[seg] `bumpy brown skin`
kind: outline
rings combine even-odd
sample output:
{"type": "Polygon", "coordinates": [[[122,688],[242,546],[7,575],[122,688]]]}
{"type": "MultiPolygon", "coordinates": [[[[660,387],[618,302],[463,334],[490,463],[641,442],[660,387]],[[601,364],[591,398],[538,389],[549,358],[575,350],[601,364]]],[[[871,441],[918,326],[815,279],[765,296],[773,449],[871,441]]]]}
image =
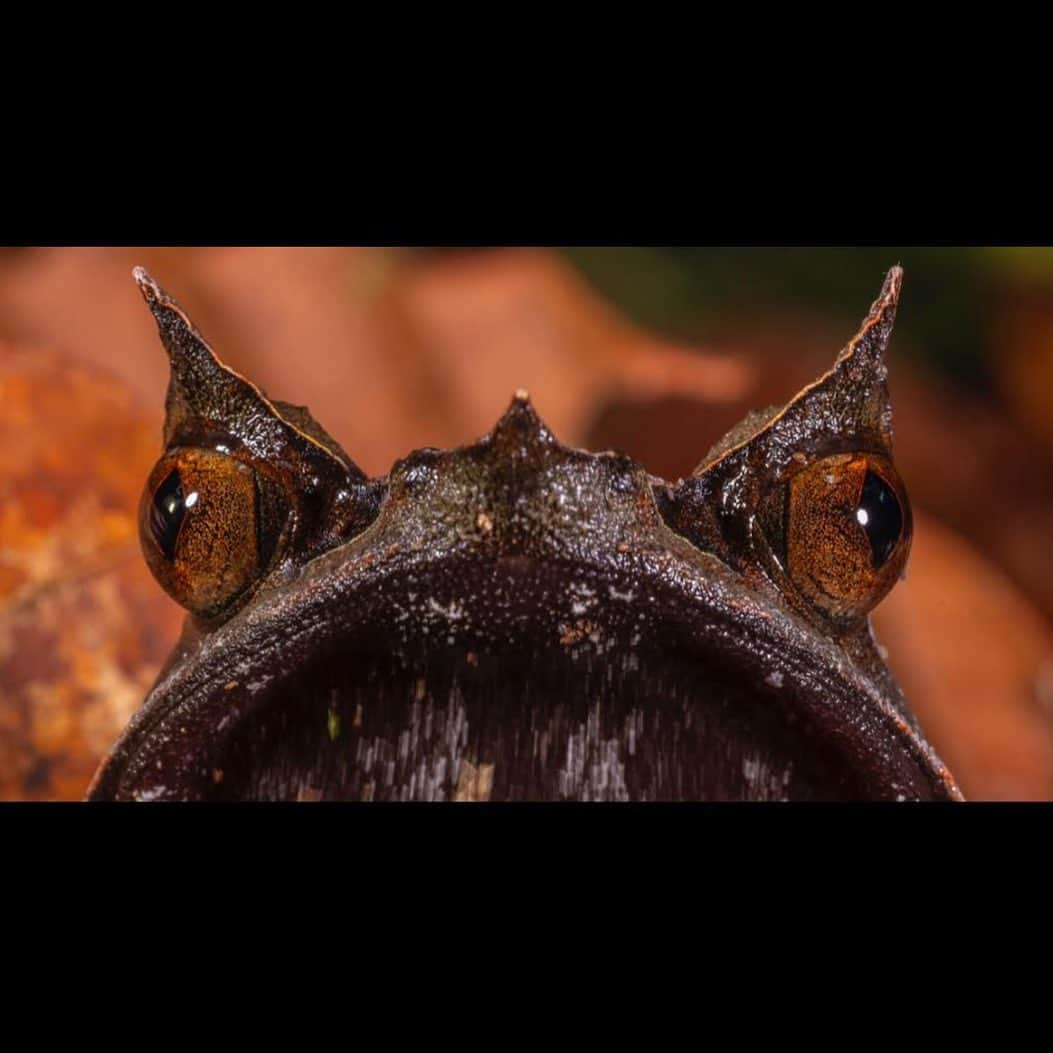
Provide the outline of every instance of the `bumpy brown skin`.
{"type": "MultiPolygon", "coordinates": [[[[303,709],[299,695],[320,684],[319,663],[342,655],[352,677],[370,661],[397,676],[426,668],[437,678],[489,670],[488,690],[530,699],[529,685],[503,683],[515,668],[529,682],[531,666],[551,672],[555,662],[605,680],[608,701],[626,723],[606,727],[613,779],[562,770],[541,751],[500,754],[501,733],[410,748],[445,751],[423,787],[399,753],[386,778],[404,797],[455,798],[482,782],[491,796],[579,797],[778,796],[769,780],[761,787],[748,758],[719,785],[698,779],[690,754],[642,766],[635,760],[634,727],[666,744],[647,709],[664,690],[663,666],[677,669],[670,690],[687,691],[700,716],[714,702],[752,707],[769,757],[791,757],[780,785],[788,796],[809,795],[809,770],[822,784],[820,795],[893,799],[959,799],[955,782],[925,741],[874,645],[865,618],[849,627],[827,623],[780,574],[757,530],[757,508],[770,489],[816,458],[860,451],[891,458],[891,422],[882,356],[891,328],[901,277],[896,267],[859,333],[828,373],[778,413],[744,427],[718,447],[690,479],[670,486],[624,456],[568,450],[556,441],[520,392],[491,434],[473,446],[446,452],[421,450],[398,463],[387,478],[369,482],[305,411],[275,403],[221,365],[175,303],[144,273],[136,275],[173,361],[165,442],[186,445],[225,432],[271,478],[283,479],[290,510],[271,571],[220,615],[189,623],[183,640],[92,785],[90,799],[176,800],[228,795],[319,796],[304,780],[313,758],[282,756],[283,773],[261,784],[252,759],[275,754],[265,724],[303,709]],[[796,727],[806,727],[812,753],[790,779],[795,749],[805,749],[796,727]],[[617,708],[630,693],[641,702],[630,714],[617,708]]],[[[318,777],[340,796],[375,797],[382,783],[324,765],[319,744],[318,777]]],[[[749,747],[750,727],[736,726],[733,715],[715,720],[705,762],[749,747]]],[[[570,748],[565,714],[545,709],[540,737],[570,748]]],[[[532,727],[532,713],[495,705],[503,721],[532,727]]],[[[348,689],[360,701],[345,724],[362,725],[362,688],[348,689]]],[[[329,708],[328,737],[341,737],[341,715],[329,708]]],[[[417,702],[433,703],[423,678],[417,702]]],[[[479,699],[466,710],[479,722],[479,699]]],[[[285,725],[290,741],[303,729],[285,725]]]]}

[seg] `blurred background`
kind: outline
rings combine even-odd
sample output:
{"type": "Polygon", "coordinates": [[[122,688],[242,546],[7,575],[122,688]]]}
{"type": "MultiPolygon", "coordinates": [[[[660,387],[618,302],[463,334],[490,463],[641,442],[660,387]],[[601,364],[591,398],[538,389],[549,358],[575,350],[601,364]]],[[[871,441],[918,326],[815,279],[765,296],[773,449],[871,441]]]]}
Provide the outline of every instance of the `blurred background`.
{"type": "Polygon", "coordinates": [[[168,363],[130,274],[141,263],[178,299],[223,359],[279,399],[306,405],[365,471],[379,475],[414,447],[468,444],[490,429],[517,387],[527,387],[541,415],[564,443],[631,453],[655,474],[679,478],[749,409],[784,402],[830,366],[867,311],[889,266],[900,261],[907,275],[890,357],[896,461],[913,499],[917,532],[907,578],[875,612],[876,630],[927,734],[970,798],[998,801],[1053,798],[1053,248],[641,248],[637,249],[117,248],[0,248],[0,799],[80,799],[98,763],[140,703],[178,634],[183,614],[151,580],[138,551],[135,510],[144,480],[158,454],[168,363]]]}

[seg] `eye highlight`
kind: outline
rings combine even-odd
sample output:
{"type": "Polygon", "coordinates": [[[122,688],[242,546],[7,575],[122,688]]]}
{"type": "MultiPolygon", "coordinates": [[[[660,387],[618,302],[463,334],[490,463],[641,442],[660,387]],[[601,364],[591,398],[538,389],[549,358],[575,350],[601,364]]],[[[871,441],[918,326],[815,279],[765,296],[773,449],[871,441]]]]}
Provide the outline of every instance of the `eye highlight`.
{"type": "Polygon", "coordinates": [[[149,528],[154,541],[168,560],[174,560],[179,531],[187,508],[192,507],[197,498],[196,491],[193,495],[194,501],[188,504],[185,499],[179,470],[174,467],[157,489],[149,506],[149,528]]]}
{"type": "Polygon", "coordinates": [[[163,457],[149,477],[140,505],[140,541],[147,562],[158,583],[180,604],[201,617],[213,617],[225,609],[259,579],[271,563],[285,518],[286,507],[276,499],[272,487],[249,465],[226,454],[207,449],[180,448],[163,457]]]}
{"type": "Polygon", "coordinates": [[[903,532],[903,516],[901,506],[893,488],[879,475],[868,468],[865,477],[856,512],[856,519],[866,533],[871,545],[873,568],[878,571],[885,564],[895,551],[903,532]]]}
{"type": "Polygon", "coordinates": [[[912,530],[912,517],[906,491],[890,460],[880,455],[858,453],[826,457],[802,469],[761,503],[759,521],[771,548],[790,581],[809,604],[836,621],[846,622],[862,618],[888,593],[900,577],[909,552],[912,530]]]}

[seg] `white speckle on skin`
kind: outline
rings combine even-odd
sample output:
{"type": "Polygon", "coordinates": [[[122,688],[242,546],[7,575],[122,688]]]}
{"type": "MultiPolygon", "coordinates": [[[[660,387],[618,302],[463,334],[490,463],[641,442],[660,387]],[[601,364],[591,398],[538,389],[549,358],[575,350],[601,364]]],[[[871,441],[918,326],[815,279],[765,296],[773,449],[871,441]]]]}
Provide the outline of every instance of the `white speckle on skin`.
{"type": "Polygon", "coordinates": [[[757,800],[784,801],[788,799],[788,789],[792,776],[792,762],[781,772],[769,768],[766,762],[757,756],[746,755],[742,762],[743,775],[750,789],[750,799],[757,800]]]}
{"type": "Polygon", "coordinates": [[[784,683],[784,674],[780,671],[772,671],[765,679],[766,683],[776,688],[781,688],[784,683]]]}
{"type": "Polygon", "coordinates": [[[448,608],[442,606],[434,597],[430,597],[428,601],[429,607],[434,612],[442,615],[452,621],[457,621],[464,617],[464,608],[453,600],[448,608]]]}
{"type": "Polygon", "coordinates": [[[590,709],[585,722],[578,725],[577,731],[570,734],[567,743],[565,762],[559,774],[561,796],[584,800],[628,800],[624,765],[619,756],[618,738],[604,738],[601,733],[599,704],[590,709]]]}
{"type": "Polygon", "coordinates": [[[567,592],[573,601],[571,606],[572,614],[576,617],[580,617],[587,613],[588,609],[595,604],[595,591],[582,582],[578,582],[570,585],[567,592]]]}
{"type": "Polygon", "coordinates": [[[155,800],[161,797],[167,791],[164,785],[140,791],[135,794],[135,801],[146,802],[155,800]]]}

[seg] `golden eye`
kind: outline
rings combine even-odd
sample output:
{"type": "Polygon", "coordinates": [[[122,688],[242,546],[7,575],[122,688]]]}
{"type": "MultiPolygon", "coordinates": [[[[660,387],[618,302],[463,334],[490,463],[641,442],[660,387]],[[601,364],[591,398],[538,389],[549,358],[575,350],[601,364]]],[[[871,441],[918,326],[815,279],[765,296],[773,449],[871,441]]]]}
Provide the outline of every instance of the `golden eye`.
{"type": "Polygon", "coordinates": [[[877,454],[847,454],[824,458],[803,469],[763,503],[760,519],[769,543],[791,581],[808,602],[836,620],[847,621],[863,617],[889,592],[901,575],[909,552],[912,532],[912,516],[906,491],[890,460],[877,454]]]}
{"type": "Polygon", "coordinates": [[[260,578],[272,562],[284,518],[274,499],[273,488],[260,479],[252,467],[229,455],[212,450],[184,448],[172,451],[157,463],[147,483],[139,508],[140,540],[147,563],[158,582],[180,605],[205,618],[213,617],[227,607],[260,578]]]}

